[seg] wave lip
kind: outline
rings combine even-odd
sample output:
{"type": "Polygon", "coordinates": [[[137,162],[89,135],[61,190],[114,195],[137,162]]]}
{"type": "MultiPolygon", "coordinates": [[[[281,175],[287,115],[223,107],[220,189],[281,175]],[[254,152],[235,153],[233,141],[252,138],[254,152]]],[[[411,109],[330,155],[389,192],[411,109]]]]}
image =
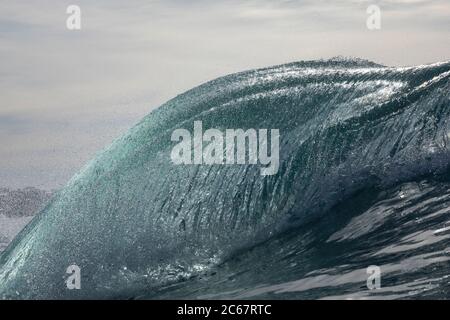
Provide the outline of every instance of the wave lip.
{"type": "Polygon", "coordinates": [[[449,165],[449,116],[450,62],[414,67],[392,68],[361,60],[332,59],[316,61],[307,61],[243,72],[214,80],[182,94],[166,103],[146,117],[84,167],[53,199],[13,242],[0,258],[0,296],[7,298],[93,298],[130,297],[143,290],[179,280],[210,269],[233,255],[296,226],[304,226],[332,213],[331,209],[360,190],[370,188],[381,190],[426,177],[442,177],[449,165]],[[256,166],[175,166],[170,161],[171,144],[170,136],[174,129],[183,128],[190,130],[197,119],[209,128],[277,128],[280,132],[280,169],[275,176],[261,176],[256,166]],[[76,263],[85,275],[82,290],[68,290],[62,280],[67,267],[76,263]]]}

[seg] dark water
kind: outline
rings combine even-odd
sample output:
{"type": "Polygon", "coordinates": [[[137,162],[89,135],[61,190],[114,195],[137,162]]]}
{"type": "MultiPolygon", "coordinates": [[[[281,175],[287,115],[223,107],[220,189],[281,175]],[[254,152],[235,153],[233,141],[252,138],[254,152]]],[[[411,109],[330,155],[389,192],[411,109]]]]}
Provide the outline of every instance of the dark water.
{"type": "Polygon", "coordinates": [[[255,299],[394,299],[420,298],[437,299],[449,298],[450,290],[449,264],[450,254],[450,215],[450,183],[439,184],[421,181],[401,185],[388,191],[364,190],[334,208],[322,219],[299,228],[295,228],[251,249],[238,254],[211,271],[196,276],[186,281],[164,286],[155,291],[145,292],[140,298],[158,298],[255,299]],[[367,286],[367,266],[378,265],[381,271],[381,289],[369,290],[367,286]]]}
{"type": "Polygon", "coordinates": [[[289,299],[350,298],[449,298],[449,269],[450,133],[450,62],[415,67],[391,68],[356,59],[333,59],[326,61],[310,61],[245,72],[217,79],[180,95],[153,112],[89,163],[19,235],[0,258],[0,296],[7,298],[269,298],[289,299]],[[196,120],[202,120],[205,128],[272,128],[280,130],[280,169],[276,175],[261,177],[258,165],[175,165],[170,161],[171,133],[178,128],[192,129],[196,120]],[[82,269],[82,290],[68,290],[64,283],[65,269],[75,263],[82,269]],[[372,264],[381,268],[381,289],[368,291],[366,268],[372,264]]]}

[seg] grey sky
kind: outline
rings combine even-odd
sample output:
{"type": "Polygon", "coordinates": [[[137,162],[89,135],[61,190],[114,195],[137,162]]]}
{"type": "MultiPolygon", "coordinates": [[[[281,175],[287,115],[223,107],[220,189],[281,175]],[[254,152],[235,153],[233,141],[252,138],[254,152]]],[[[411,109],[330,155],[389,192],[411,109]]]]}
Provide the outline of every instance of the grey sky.
{"type": "Polygon", "coordinates": [[[339,55],[360,57],[389,65],[403,65],[422,64],[450,59],[450,0],[388,0],[382,1],[260,0],[248,1],[228,0],[208,1],[156,0],[152,1],[130,0],[70,0],[52,0],[31,1],[4,0],[0,5],[0,186],[56,188],[61,186],[88,160],[100,149],[161,103],[194,86],[219,76],[238,71],[299,60],[327,58],[339,55]],[[70,31],[66,29],[66,7],[71,4],[80,5],[82,12],[82,31],[70,31]],[[371,4],[378,4],[383,12],[381,30],[371,31],[366,28],[366,7],[371,4]]]}

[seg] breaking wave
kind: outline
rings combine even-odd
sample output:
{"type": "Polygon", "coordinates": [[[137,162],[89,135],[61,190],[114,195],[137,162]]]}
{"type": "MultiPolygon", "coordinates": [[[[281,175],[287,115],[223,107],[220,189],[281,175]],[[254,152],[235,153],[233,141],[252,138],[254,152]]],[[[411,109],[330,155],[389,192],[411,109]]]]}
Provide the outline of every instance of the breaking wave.
{"type": "Polygon", "coordinates": [[[0,297],[29,299],[130,298],[389,298],[426,297],[449,298],[449,271],[450,131],[450,61],[414,67],[386,67],[364,60],[338,59],[300,62],[234,74],[211,81],[178,96],[151,113],[84,167],[53,199],[16,238],[0,258],[0,297]],[[192,131],[194,121],[202,121],[204,128],[274,128],[280,131],[280,166],[277,175],[262,176],[257,165],[175,165],[170,161],[171,133],[180,127],[192,131]],[[82,290],[68,290],[64,282],[67,266],[78,264],[82,273],[82,290]],[[381,289],[369,291],[366,286],[368,265],[378,265],[382,271],[381,289]]]}

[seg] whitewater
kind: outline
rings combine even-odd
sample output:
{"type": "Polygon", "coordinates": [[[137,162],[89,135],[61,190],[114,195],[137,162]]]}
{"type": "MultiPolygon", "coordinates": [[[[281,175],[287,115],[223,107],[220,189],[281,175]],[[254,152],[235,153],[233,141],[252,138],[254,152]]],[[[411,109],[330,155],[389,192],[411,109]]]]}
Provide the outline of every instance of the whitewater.
{"type": "Polygon", "coordinates": [[[17,236],[0,257],[0,297],[6,299],[235,299],[312,299],[357,298],[365,299],[450,298],[450,90],[450,61],[411,67],[387,67],[366,60],[336,58],[328,60],[305,61],[238,73],[216,79],[179,95],[152,112],[88,163],[17,236]],[[264,176],[257,165],[174,165],[170,160],[172,131],[182,128],[192,132],[195,121],[202,121],[204,128],[242,128],[274,128],[280,131],[279,171],[274,175],[264,176]],[[74,264],[81,268],[82,290],[68,290],[64,281],[67,267],[74,264]],[[380,266],[382,288],[368,291],[366,268],[372,265],[380,266]]]}

